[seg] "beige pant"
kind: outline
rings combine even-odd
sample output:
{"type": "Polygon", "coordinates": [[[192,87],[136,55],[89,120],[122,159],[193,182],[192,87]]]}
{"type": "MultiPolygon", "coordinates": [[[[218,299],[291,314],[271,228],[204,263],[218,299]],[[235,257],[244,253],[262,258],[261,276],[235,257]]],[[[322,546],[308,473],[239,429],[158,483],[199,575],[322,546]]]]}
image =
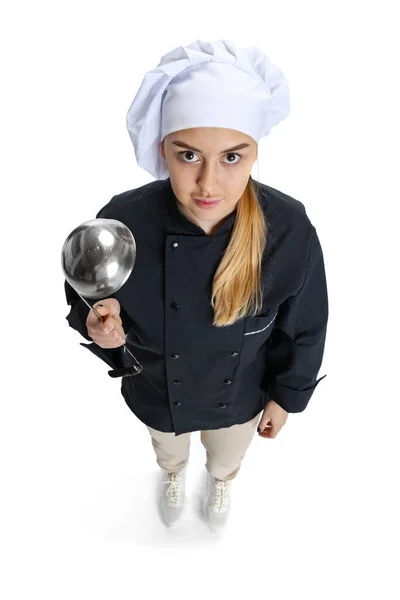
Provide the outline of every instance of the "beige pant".
{"type": "MultiPolygon", "coordinates": [[[[205,465],[207,470],[218,480],[232,480],[240,470],[241,463],[252,440],[261,417],[261,412],[248,422],[220,429],[200,431],[201,441],[206,450],[207,459],[205,465]]],[[[189,458],[190,437],[191,432],[186,433],[175,436],[175,432],[161,432],[148,426],[152,439],[152,444],[156,454],[158,465],[169,472],[177,472],[185,466],[189,458]]]]}

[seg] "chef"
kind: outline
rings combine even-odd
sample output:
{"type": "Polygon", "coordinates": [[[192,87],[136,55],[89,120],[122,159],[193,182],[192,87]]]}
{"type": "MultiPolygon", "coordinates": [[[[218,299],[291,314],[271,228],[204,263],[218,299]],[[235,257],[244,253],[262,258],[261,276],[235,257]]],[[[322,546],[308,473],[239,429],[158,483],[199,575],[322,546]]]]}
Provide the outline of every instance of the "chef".
{"type": "MultiPolygon", "coordinates": [[[[207,453],[208,494],[204,508],[210,523],[224,524],[229,506],[228,488],[237,473],[257,427],[260,437],[275,438],[290,413],[303,412],[322,377],[317,378],[323,357],[328,317],[328,299],[322,248],[316,231],[300,201],[251,177],[251,169],[258,156],[258,141],[289,114],[288,84],[282,72],[256,47],[239,48],[226,39],[210,42],[199,40],[165,54],[156,68],[146,74],[127,114],[127,125],[138,165],[153,175],[155,181],[114,196],[95,216],[119,220],[131,230],[138,249],[134,269],[126,282],[111,298],[118,301],[120,321],[110,318],[107,333],[89,336],[88,324],[101,323],[65,280],[66,299],[71,308],[67,320],[89,343],[80,343],[114,369],[125,368],[120,390],[129,408],[147,427],[169,492],[162,497],[163,518],[170,527],[181,522],[184,505],[184,481],[189,454],[190,432],[199,431],[207,453]],[[135,376],[132,357],[124,350],[121,339],[114,348],[101,343],[115,323],[129,348],[144,368],[135,376]]],[[[107,298],[94,304],[102,315],[110,314],[107,298]]]]}

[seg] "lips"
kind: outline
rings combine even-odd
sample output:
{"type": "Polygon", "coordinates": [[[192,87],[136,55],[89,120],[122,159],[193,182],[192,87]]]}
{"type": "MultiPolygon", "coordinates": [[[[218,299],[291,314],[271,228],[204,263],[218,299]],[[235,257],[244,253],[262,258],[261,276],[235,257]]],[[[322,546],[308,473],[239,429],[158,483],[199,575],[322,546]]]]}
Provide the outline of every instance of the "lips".
{"type": "Polygon", "coordinates": [[[199,208],[203,209],[208,210],[212,209],[217,206],[222,199],[214,200],[216,201],[211,201],[211,199],[207,199],[207,201],[203,201],[199,199],[195,198],[194,197],[194,201],[199,208]]]}
{"type": "Polygon", "coordinates": [[[211,198],[207,198],[195,197],[194,200],[197,200],[203,202],[216,202],[222,200],[222,198],[217,198],[215,197],[211,198]]]}

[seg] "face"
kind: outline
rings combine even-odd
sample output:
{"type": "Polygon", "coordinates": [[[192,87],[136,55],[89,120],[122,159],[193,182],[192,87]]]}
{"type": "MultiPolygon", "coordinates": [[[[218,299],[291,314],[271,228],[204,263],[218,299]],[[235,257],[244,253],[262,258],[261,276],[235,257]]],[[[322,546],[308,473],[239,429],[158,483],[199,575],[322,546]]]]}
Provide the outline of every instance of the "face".
{"type": "Polygon", "coordinates": [[[258,145],[254,139],[236,130],[210,127],[201,127],[180,130],[166,136],[161,145],[161,154],[167,162],[171,184],[181,211],[189,219],[204,229],[208,233],[212,232],[225,218],[235,210],[236,205],[245,189],[251,174],[252,167],[257,157],[258,145]],[[202,198],[208,202],[202,202],[195,198],[202,198]],[[215,198],[217,202],[209,202],[215,198]]]}

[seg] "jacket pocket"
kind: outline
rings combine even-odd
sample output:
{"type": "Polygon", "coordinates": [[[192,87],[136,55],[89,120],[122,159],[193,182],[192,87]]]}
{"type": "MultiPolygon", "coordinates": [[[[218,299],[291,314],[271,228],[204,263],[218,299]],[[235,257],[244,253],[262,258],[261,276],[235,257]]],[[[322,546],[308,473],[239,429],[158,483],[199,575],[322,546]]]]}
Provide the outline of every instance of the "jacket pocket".
{"type": "Polygon", "coordinates": [[[267,315],[245,317],[242,348],[242,365],[246,366],[255,360],[258,354],[265,349],[266,351],[266,343],[272,332],[274,326],[274,322],[278,313],[278,309],[270,311],[267,315]]]}
{"type": "Polygon", "coordinates": [[[244,336],[245,338],[244,342],[246,343],[246,338],[249,338],[253,336],[254,339],[258,338],[259,339],[266,340],[269,336],[272,331],[274,322],[276,318],[278,310],[275,310],[267,315],[260,316],[248,317],[245,320],[244,336]]]}

